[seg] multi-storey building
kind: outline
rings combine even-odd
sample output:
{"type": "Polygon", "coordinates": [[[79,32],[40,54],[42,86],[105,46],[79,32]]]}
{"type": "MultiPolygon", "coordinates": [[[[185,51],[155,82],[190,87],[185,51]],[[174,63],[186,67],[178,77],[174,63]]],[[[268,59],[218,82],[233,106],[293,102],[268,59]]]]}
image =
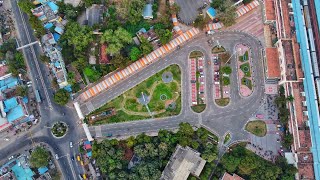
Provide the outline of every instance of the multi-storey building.
{"type": "Polygon", "coordinates": [[[286,96],[294,96],[294,102],[288,102],[287,106],[290,112],[288,129],[294,138],[294,142],[292,146],[292,156],[294,160],[294,165],[298,168],[297,179],[315,179],[317,170],[316,168],[317,160],[313,151],[314,145],[312,135],[312,122],[318,119],[317,112],[313,111],[317,106],[312,99],[315,92],[314,80],[310,72],[311,54],[305,52],[310,50],[305,45],[311,41],[301,43],[301,36],[307,36],[306,30],[306,26],[301,27],[301,24],[297,23],[306,14],[298,14],[298,12],[302,13],[302,7],[299,0],[271,0],[266,0],[265,3],[264,17],[267,31],[267,35],[271,38],[267,44],[265,59],[267,65],[265,69],[266,73],[266,82],[273,82],[277,80],[279,85],[281,85],[285,88],[286,96]]]}

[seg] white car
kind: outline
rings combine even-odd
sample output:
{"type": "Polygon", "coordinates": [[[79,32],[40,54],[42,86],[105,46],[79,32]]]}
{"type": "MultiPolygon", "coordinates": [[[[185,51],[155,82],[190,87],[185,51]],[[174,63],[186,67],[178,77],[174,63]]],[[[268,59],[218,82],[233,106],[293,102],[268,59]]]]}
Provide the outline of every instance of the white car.
{"type": "Polygon", "coordinates": [[[55,154],[55,158],[58,159],[59,159],[59,158],[58,154],[55,154]]]}
{"type": "Polygon", "coordinates": [[[71,149],[73,147],[73,143],[71,142],[69,144],[71,149]]]}

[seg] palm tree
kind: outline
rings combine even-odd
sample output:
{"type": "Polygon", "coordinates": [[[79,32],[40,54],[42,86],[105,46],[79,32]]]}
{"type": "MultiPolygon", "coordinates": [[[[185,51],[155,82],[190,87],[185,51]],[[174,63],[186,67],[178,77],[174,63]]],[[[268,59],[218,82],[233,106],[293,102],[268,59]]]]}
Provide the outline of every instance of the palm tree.
{"type": "Polygon", "coordinates": [[[293,102],[294,101],[294,97],[291,95],[287,97],[286,100],[290,102],[293,102]]]}

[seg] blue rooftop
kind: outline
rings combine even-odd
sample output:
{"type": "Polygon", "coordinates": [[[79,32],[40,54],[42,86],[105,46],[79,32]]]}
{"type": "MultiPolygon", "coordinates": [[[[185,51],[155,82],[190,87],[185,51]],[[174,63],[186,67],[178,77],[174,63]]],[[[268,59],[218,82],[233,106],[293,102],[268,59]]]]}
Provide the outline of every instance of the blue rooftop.
{"type": "Polygon", "coordinates": [[[57,28],[56,26],[54,30],[58,33],[61,34],[63,33],[63,29],[62,28],[57,26],[57,28]]]}
{"type": "Polygon", "coordinates": [[[152,9],[152,5],[150,4],[146,4],[146,5],[143,12],[143,17],[152,18],[153,18],[152,12],[153,13],[152,9]]]}
{"type": "Polygon", "coordinates": [[[216,10],[214,8],[210,7],[207,11],[207,13],[210,17],[212,20],[216,15],[216,10]]]}
{"type": "Polygon", "coordinates": [[[38,171],[40,175],[41,175],[47,172],[48,170],[48,168],[46,167],[41,167],[37,169],[39,170],[38,171]]]}
{"type": "Polygon", "coordinates": [[[63,88],[70,93],[72,92],[72,88],[70,84],[69,84],[63,88]]]}
{"type": "Polygon", "coordinates": [[[51,29],[49,28],[53,27],[53,23],[48,23],[44,25],[45,30],[46,29],[51,29]]]}
{"type": "Polygon", "coordinates": [[[16,97],[15,97],[8,99],[4,100],[4,111],[7,112],[8,112],[12,109],[18,105],[18,103],[16,97]]]}
{"type": "Polygon", "coordinates": [[[20,105],[19,105],[15,107],[10,110],[7,114],[8,123],[9,121],[10,123],[24,116],[24,114],[23,107],[20,105]]]}
{"type": "Polygon", "coordinates": [[[311,60],[308,51],[309,47],[307,43],[307,35],[304,23],[304,16],[301,10],[301,4],[299,0],[292,1],[294,13],[294,18],[296,29],[296,34],[297,40],[300,45],[300,53],[302,61],[302,65],[304,72],[304,79],[303,79],[306,98],[306,102],[308,111],[309,124],[310,128],[311,140],[312,144],[311,151],[313,155],[314,167],[314,171],[315,179],[320,179],[320,150],[320,142],[319,119],[320,121],[319,115],[317,99],[313,73],[311,60]]]}
{"type": "Polygon", "coordinates": [[[93,156],[92,155],[92,151],[89,151],[89,153],[88,151],[86,155],[89,157],[93,156]]]}
{"type": "Polygon", "coordinates": [[[318,22],[318,26],[320,26],[320,1],[318,0],[314,0],[315,7],[317,20],[318,22]]]}
{"type": "Polygon", "coordinates": [[[59,7],[54,3],[50,1],[47,3],[49,7],[50,7],[53,12],[58,12],[59,7]]]}
{"type": "Polygon", "coordinates": [[[16,164],[11,168],[17,179],[18,180],[32,180],[32,178],[34,174],[30,168],[22,168],[24,167],[17,165],[19,164],[16,164]]]}
{"type": "Polygon", "coordinates": [[[53,35],[54,39],[56,42],[60,39],[61,35],[57,33],[54,33],[53,35]]]}
{"type": "Polygon", "coordinates": [[[0,81],[0,91],[3,91],[9,88],[15,87],[18,83],[18,79],[14,77],[11,76],[11,77],[1,80],[0,81]]]}

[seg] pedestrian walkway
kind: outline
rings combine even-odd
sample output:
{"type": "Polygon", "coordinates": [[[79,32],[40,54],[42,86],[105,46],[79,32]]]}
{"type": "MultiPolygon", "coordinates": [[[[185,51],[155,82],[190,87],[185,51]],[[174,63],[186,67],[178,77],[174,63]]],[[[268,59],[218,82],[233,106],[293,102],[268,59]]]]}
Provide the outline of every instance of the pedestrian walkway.
{"type": "Polygon", "coordinates": [[[168,43],[155,50],[148,55],[144,57],[133,63],[124,69],[115,72],[111,74],[104,77],[103,81],[99,82],[93,86],[81,93],[77,99],[75,100],[82,102],[86,101],[91,98],[95,97],[98,94],[104,90],[109,88],[115,84],[137,72],[138,72],[148,65],[168,54],[175,50],[180,45],[186,42],[191,39],[195,36],[201,31],[197,30],[199,29],[193,28],[182,34],[168,43]]]}

